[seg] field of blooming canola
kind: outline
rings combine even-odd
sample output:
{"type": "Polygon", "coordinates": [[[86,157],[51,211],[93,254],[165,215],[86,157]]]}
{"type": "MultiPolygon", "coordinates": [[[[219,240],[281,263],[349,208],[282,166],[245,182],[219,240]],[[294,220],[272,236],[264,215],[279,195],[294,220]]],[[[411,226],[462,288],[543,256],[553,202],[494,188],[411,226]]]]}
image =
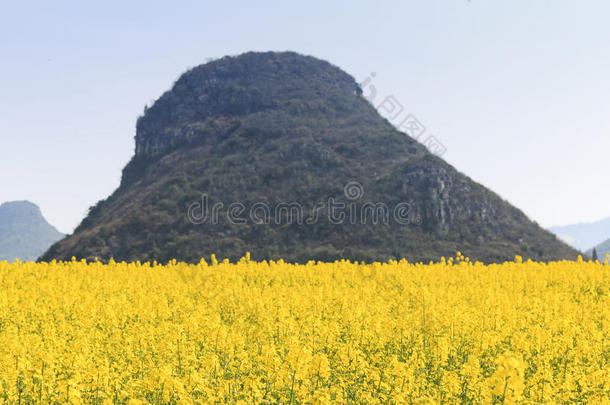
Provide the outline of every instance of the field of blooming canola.
{"type": "Polygon", "coordinates": [[[523,262],[518,256],[514,262],[497,265],[476,264],[461,256],[435,264],[410,264],[405,261],[365,265],[345,262],[292,265],[281,262],[253,262],[244,257],[239,263],[217,262],[190,265],[173,262],[166,265],[110,262],[0,263],[0,402],[15,404],[36,403],[153,404],[232,403],[244,404],[403,403],[425,404],[452,403],[610,403],[610,265],[582,261],[545,263],[523,262]]]}

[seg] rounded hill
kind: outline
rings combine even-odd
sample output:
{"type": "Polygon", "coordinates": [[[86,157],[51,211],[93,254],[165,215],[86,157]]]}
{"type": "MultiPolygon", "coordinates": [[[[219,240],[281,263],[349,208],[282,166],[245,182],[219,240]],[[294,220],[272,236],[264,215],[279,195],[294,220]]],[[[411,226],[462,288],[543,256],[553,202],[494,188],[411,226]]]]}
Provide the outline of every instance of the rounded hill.
{"type": "Polygon", "coordinates": [[[338,259],[383,260],[405,257],[410,260],[430,260],[453,255],[459,250],[470,257],[488,262],[511,259],[517,254],[535,259],[575,258],[578,253],[528,219],[524,214],[491,191],[462,174],[406,134],[397,130],[368,103],[353,77],[325,61],[291,52],[253,52],[233,57],[226,57],[197,67],[183,74],[137,121],[135,155],[124,170],[120,187],[108,198],[94,206],[74,234],[54,245],[43,259],[94,258],[124,260],[178,260],[197,261],[212,254],[236,260],[249,251],[253,258],[297,261],[338,259]]]}

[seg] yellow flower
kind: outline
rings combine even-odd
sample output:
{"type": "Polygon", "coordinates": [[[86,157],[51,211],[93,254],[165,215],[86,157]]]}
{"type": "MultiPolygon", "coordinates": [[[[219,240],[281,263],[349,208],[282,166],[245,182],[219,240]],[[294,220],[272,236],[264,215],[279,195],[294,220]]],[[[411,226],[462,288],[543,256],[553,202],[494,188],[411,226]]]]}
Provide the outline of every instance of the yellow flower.
{"type": "Polygon", "coordinates": [[[464,398],[477,403],[609,403],[610,266],[581,260],[540,263],[518,257],[512,262],[487,265],[471,261],[458,251],[455,257],[429,264],[392,261],[386,263],[312,262],[302,265],[281,261],[253,262],[248,255],[233,265],[212,255],[210,265],[203,260],[198,263],[109,263],[77,261],[41,263],[0,262],[0,393],[7,403],[145,403],[150,402],[181,403],[450,403],[464,398]]]}

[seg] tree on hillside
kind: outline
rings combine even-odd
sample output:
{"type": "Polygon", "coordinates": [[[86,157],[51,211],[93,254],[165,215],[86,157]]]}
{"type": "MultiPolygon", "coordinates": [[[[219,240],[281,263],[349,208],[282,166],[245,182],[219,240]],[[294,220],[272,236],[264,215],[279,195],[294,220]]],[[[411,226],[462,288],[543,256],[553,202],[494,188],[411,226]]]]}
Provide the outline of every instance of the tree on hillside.
{"type": "Polygon", "coordinates": [[[598,257],[596,249],[594,247],[592,254],[592,260],[594,261],[598,261],[598,257]]]}

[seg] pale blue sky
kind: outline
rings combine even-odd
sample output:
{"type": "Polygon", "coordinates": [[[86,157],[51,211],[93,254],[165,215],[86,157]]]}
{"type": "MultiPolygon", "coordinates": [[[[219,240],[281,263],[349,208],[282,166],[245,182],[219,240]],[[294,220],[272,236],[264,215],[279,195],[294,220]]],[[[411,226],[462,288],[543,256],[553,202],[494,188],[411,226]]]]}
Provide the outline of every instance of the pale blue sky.
{"type": "Polygon", "coordinates": [[[448,148],[444,157],[461,171],[489,187],[520,208],[533,219],[546,226],[599,219],[610,215],[608,179],[610,142],[610,3],[606,1],[557,1],[423,0],[419,1],[358,1],[162,2],[144,1],[66,2],[0,1],[0,201],[27,199],[39,204],[45,216],[63,232],[71,232],[92,204],[110,194],[118,186],[121,170],[134,152],[135,121],[145,105],[160,96],[182,72],[211,58],[254,50],[291,50],[323,58],[349,72],[360,82],[375,71],[374,83],[382,96],[393,95],[448,148]]]}

